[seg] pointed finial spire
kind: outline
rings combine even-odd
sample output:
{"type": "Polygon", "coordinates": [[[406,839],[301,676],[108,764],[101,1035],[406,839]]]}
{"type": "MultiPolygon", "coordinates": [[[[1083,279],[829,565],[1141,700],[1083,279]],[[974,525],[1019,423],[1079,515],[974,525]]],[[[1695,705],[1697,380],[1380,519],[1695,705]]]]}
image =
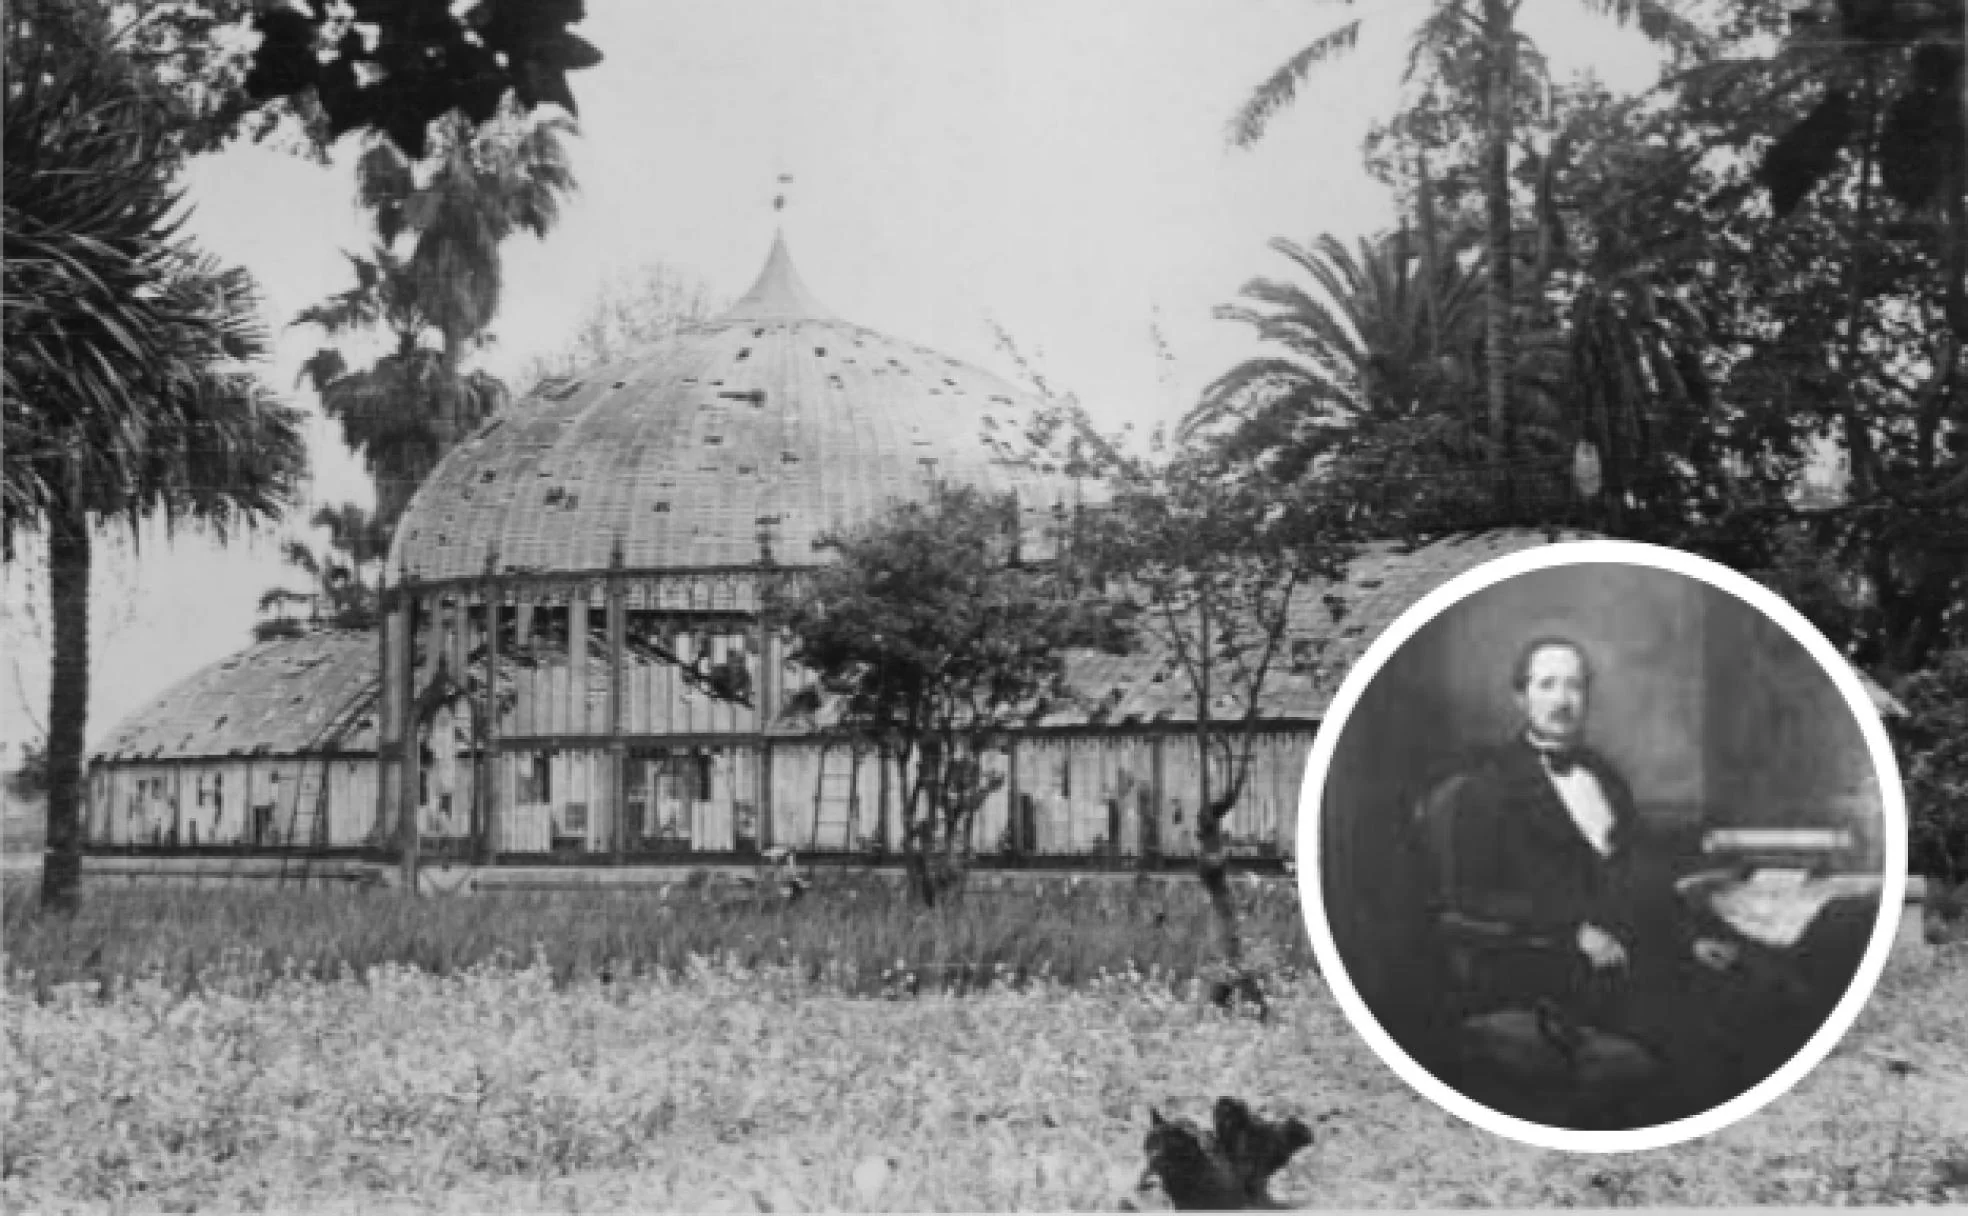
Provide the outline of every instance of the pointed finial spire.
{"type": "Polygon", "coordinates": [[[782,173],[777,178],[779,188],[773,202],[773,208],[775,212],[783,212],[788,201],[789,189],[794,180],[793,175],[782,173]]]}
{"type": "Polygon", "coordinates": [[[793,266],[783,235],[776,236],[765,265],[750,290],[724,313],[721,320],[777,321],[832,320],[835,316],[808,291],[793,266]]]}

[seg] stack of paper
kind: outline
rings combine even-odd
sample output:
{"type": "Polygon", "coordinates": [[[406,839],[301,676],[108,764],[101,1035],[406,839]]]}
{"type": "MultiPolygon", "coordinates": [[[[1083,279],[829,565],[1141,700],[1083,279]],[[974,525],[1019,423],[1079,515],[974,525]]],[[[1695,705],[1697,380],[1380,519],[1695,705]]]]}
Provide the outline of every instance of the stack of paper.
{"type": "Polygon", "coordinates": [[[1763,869],[1744,880],[1719,885],[1708,898],[1712,910],[1749,938],[1781,949],[1796,944],[1826,905],[1837,899],[1877,893],[1881,884],[1880,877],[1869,875],[1838,875],[1813,877],[1805,870],[1763,869]]]}

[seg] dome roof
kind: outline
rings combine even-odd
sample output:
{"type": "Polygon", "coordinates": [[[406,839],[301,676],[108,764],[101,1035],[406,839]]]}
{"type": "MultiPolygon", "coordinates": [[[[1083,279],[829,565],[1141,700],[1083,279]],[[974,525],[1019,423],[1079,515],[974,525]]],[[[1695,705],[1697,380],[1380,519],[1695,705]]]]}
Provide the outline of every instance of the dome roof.
{"type": "Polygon", "coordinates": [[[618,545],[629,570],[680,570],[756,566],[767,533],[774,561],[791,566],[815,564],[814,540],[829,530],[866,521],[894,499],[922,497],[934,479],[1016,494],[1027,512],[1044,512],[1074,497],[1074,488],[1025,437],[1041,402],[989,373],[835,317],[802,283],[780,238],[753,287],[724,314],[573,379],[547,381],[449,452],[410,505],[396,533],[388,569],[428,581],[482,577],[490,554],[500,574],[604,571],[618,545]]]}

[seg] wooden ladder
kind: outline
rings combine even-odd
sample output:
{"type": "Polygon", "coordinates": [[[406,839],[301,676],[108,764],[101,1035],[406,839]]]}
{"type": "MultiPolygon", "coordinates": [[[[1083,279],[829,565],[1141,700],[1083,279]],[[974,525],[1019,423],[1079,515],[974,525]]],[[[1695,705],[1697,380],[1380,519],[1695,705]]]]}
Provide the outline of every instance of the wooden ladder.
{"type": "Polygon", "coordinates": [[[832,749],[822,749],[814,796],[814,809],[808,847],[816,849],[829,847],[823,838],[823,830],[836,829],[836,847],[850,851],[855,846],[854,833],[859,823],[858,789],[859,751],[850,751],[848,771],[830,773],[827,768],[827,758],[832,749]]]}
{"type": "MultiPolygon", "coordinates": [[[[306,844],[301,850],[301,870],[298,876],[299,885],[304,889],[310,876],[312,859],[325,847],[329,797],[331,786],[330,770],[333,759],[323,755],[317,775],[313,810],[310,816],[306,844]]],[[[282,854],[282,862],[277,886],[284,887],[290,871],[302,805],[306,800],[306,770],[303,768],[302,785],[295,797],[287,831],[284,836],[287,847],[282,854]]]]}

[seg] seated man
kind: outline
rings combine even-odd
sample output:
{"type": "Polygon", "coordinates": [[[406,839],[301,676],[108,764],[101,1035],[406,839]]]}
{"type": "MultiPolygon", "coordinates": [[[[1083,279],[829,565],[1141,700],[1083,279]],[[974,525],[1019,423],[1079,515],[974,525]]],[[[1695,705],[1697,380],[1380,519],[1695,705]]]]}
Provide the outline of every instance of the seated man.
{"type": "Polygon", "coordinates": [[[1627,784],[1606,759],[1582,745],[1592,680],[1589,659],[1576,641],[1542,637],[1523,649],[1512,672],[1515,698],[1524,720],[1523,733],[1484,757],[1449,792],[1447,843],[1453,856],[1453,891],[1442,892],[1454,913],[1507,927],[1511,948],[1485,954],[1488,986],[1524,1008],[1544,1004],[1581,1023],[1632,1038],[1659,1055],[1670,1074],[1686,1079],[1704,1075],[1719,1086],[1736,1053],[1724,1014],[1747,1012],[1748,1004],[1728,999],[1742,990],[1721,975],[1742,962],[1742,942],[1716,915],[1686,905],[1676,891],[1668,858],[1646,837],[1627,784]]]}

